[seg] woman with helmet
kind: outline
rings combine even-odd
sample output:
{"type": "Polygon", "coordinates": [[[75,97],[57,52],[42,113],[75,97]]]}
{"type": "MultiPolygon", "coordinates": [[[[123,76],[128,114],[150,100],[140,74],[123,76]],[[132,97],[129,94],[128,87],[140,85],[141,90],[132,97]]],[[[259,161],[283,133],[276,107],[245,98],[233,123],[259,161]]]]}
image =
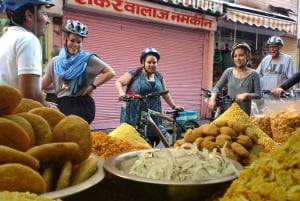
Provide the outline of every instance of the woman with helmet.
{"type": "MultiPolygon", "coordinates": [[[[154,92],[160,92],[166,90],[166,83],[161,73],[157,72],[157,65],[160,58],[160,53],[154,48],[147,48],[142,51],[140,58],[141,67],[136,69],[131,69],[115,81],[115,86],[119,96],[119,99],[122,100],[126,93],[133,93],[137,94],[144,95],[154,92]],[[127,87],[126,91],[122,88],[126,86],[127,87]]],[[[121,123],[128,123],[134,127],[138,124],[140,117],[141,101],[135,100],[124,104],[121,110],[121,117],[120,119],[121,123]]],[[[152,97],[147,99],[148,108],[160,112],[162,112],[161,100],[160,97],[152,97]]],[[[156,135],[152,129],[148,126],[147,134],[146,138],[149,140],[151,145],[157,144],[161,141],[156,135]]],[[[162,95],[162,96],[168,105],[172,108],[178,110],[183,110],[183,107],[176,105],[171,97],[170,93],[162,95]]],[[[162,126],[162,120],[157,117],[153,117],[153,119],[157,125],[162,126]]]]}
{"type": "Polygon", "coordinates": [[[283,83],[283,82],[291,77],[295,72],[294,64],[293,60],[291,56],[283,53],[281,52],[280,51],[284,44],[283,40],[279,37],[277,36],[273,36],[268,39],[267,44],[269,55],[265,56],[262,60],[258,66],[256,70],[259,74],[262,80],[262,89],[265,90],[271,90],[276,87],[283,83]]]}
{"type": "Polygon", "coordinates": [[[39,37],[45,34],[45,28],[50,22],[46,9],[54,5],[50,0],[2,0],[1,6],[5,8],[6,15],[9,21],[9,26],[7,30],[0,39],[1,48],[0,51],[0,84],[9,85],[19,89],[24,98],[32,99],[40,102],[46,106],[54,106],[44,100],[41,89],[42,65],[42,48],[38,37],[39,37]]]}
{"type": "Polygon", "coordinates": [[[52,83],[57,95],[57,106],[60,111],[67,115],[73,114],[81,117],[91,124],[95,117],[95,103],[92,97],[92,91],[99,87],[114,77],[115,73],[113,69],[94,53],[83,50],[82,47],[83,39],[88,36],[88,27],[77,20],[72,20],[68,19],[63,29],[65,40],[64,48],[60,51],[58,56],[54,57],[47,65],[45,69],[45,73],[43,77],[43,90],[52,83]]]}
{"type": "Polygon", "coordinates": [[[228,94],[231,98],[235,98],[235,102],[237,102],[243,111],[249,115],[250,115],[251,111],[251,99],[259,99],[261,96],[260,79],[258,73],[254,70],[248,67],[248,62],[251,57],[251,48],[247,43],[243,42],[238,42],[232,46],[231,55],[234,63],[234,67],[230,67],[226,69],[223,73],[221,77],[214,87],[213,86],[211,97],[208,103],[209,109],[214,110],[216,107],[216,99],[217,95],[221,92],[222,88],[227,84],[228,94]]]}

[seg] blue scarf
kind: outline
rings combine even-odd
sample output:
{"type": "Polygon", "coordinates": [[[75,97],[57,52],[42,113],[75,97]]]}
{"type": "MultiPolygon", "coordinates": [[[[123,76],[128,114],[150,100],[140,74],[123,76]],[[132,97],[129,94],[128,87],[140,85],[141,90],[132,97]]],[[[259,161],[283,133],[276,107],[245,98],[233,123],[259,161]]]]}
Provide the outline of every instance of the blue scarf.
{"type": "Polygon", "coordinates": [[[54,71],[56,75],[60,78],[71,81],[71,95],[75,94],[82,89],[82,88],[87,86],[87,78],[86,74],[87,70],[87,62],[89,58],[94,53],[83,51],[85,50],[80,50],[77,54],[73,55],[69,55],[66,50],[67,49],[62,49],[59,54],[59,55],[54,64],[54,71]]]}

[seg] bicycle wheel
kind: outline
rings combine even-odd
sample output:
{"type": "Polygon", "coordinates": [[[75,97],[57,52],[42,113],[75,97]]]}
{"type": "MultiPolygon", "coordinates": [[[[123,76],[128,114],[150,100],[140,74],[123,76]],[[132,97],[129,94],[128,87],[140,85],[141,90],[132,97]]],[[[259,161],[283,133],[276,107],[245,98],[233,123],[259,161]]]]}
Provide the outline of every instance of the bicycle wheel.
{"type": "Polygon", "coordinates": [[[195,120],[187,120],[182,123],[184,124],[182,124],[185,130],[186,132],[186,130],[191,128],[191,129],[199,127],[199,123],[195,120]]]}

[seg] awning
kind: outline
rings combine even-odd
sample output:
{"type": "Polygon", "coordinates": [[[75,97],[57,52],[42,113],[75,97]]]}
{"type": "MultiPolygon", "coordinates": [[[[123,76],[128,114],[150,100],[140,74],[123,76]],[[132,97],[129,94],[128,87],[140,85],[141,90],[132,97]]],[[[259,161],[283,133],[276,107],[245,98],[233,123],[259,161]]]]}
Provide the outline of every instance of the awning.
{"type": "Polygon", "coordinates": [[[234,8],[230,8],[228,7],[227,6],[225,15],[225,20],[230,20],[234,22],[238,22],[244,24],[248,24],[252,26],[254,26],[268,28],[281,31],[289,32],[293,34],[297,34],[297,23],[293,19],[278,14],[265,12],[265,15],[256,13],[250,11],[246,11],[234,8]]]}

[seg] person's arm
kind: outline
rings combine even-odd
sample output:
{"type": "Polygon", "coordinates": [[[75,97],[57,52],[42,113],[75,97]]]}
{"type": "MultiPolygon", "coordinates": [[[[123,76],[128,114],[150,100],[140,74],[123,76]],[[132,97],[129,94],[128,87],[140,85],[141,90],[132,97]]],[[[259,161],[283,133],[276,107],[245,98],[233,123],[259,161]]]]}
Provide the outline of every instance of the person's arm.
{"type": "Polygon", "coordinates": [[[228,75],[229,71],[232,71],[232,68],[228,69],[225,70],[216,84],[213,88],[211,93],[211,97],[209,99],[208,104],[208,108],[211,110],[215,110],[216,104],[216,99],[217,95],[221,92],[222,88],[225,86],[228,81],[228,75]]]}
{"type": "Polygon", "coordinates": [[[298,72],[296,73],[282,84],[279,86],[271,90],[271,94],[273,94],[275,96],[280,97],[280,96],[283,92],[287,90],[294,85],[299,82],[300,82],[300,72],[298,72]]]}
{"type": "Polygon", "coordinates": [[[42,92],[40,86],[40,77],[39,75],[31,74],[23,74],[18,76],[18,82],[19,86],[18,87],[21,93],[24,98],[32,99],[41,103],[45,106],[49,106],[49,105],[45,100],[42,94],[42,92]]]}
{"type": "Polygon", "coordinates": [[[123,97],[127,93],[125,93],[123,88],[128,85],[133,77],[133,75],[128,72],[127,72],[122,75],[122,76],[117,79],[115,83],[115,87],[118,93],[119,98],[123,97]]]}
{"type": "Polygon", "coordinates": [[[91,73],[95,79],[91,84],[90,82],[88,87],[84,90],[83,95],[88,94],[92,94],[93,90],[94,90],[104,84],[110,80],[115,76],[115,72],[111,66],[107,64],[98,57],[95,55],[91,55],[88,61],[88,67],[91,73]]]}

